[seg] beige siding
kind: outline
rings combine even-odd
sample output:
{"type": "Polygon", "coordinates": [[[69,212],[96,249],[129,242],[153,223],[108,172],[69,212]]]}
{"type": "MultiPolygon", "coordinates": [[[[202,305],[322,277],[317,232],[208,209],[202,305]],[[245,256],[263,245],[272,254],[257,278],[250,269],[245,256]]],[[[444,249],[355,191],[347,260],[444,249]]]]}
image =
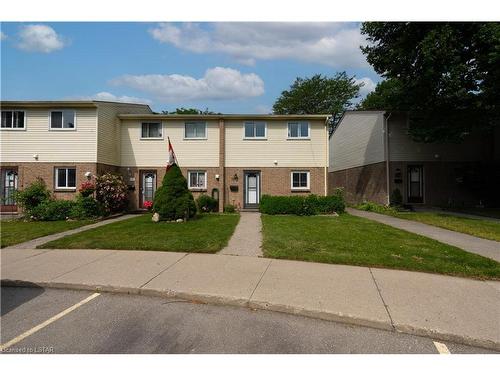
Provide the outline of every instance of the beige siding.
{"type": "Polygon", "coordinates": [[[389,156],[391,161],[471,161],[488,160],[492,154],[492,145],[489,139],[482,139],[479,137],[470,137],[460,144],[440,143],[425,143],[415,142],[407,135],[408,127],[406,116],[400,114],[396,115],[392,115],[389,120],[389,156]]]}
{"type": "Polygon", "coordinates": [[[168,159],[168,144],[167,137],[170,137],[176,156],[181,167],[219,167],[219,133],[217,121],[207,121],[207,139],[193,140],[184,140],[184,121],[163,121],[163,140],[141,140],[141,121],[131,120],[122,120],[121,129],[121,166],[158,167],[165,166],[168,159]]]}
{"type": "Polygon", "coordinates": [[[76,130],[49,130],[49,109],[34,109],[26,110],[26,130],[15,131],[11,130],[0,130],[1,162],[35,162],[33,154],[38,154],[38,162],[96,162],[96,126],[97,122],[96,109],[76,109],[76,130]]]}
{"type": "Polygon", "coordinates": [[[250,140],[244,139],[244,121],[225,121],[226,133],[226,167],[233,167],[325,167],[327,164],[327,146],[326,142],[327,136],[326,127],[324,121],[310,121],[310,139],[298,140],[288,139],[288,128],[287,121],[279,121],[267,120],[267,140],[250,140]],[[276,159],[277,164],[273,164],[276,159]]]}
{"type": "Polygon", "coordinates": [[[330,148],[329,152],[329,171],[331,172],[381,162],[385,160],[384,151],[383,112],[347,112],[336,130],[331,137],[329,143],[330,148]]]}
{"type": "Polygon", "coordinates": [[[98,132],[97,155],[97,162],[112,165],[120,165],[120,133],[120,121],[117,117],[118,114],[141,113],[151,113],[150,108],[144,105],[122,103],[98,103],[98,132]]]}

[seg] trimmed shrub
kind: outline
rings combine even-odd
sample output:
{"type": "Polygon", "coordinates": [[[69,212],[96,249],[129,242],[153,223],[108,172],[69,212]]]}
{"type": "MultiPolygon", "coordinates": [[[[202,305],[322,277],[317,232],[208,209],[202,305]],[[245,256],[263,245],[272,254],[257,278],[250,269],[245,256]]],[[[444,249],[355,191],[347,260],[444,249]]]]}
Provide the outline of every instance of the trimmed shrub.
{"type": "Polygon", "coordinates": [[[354,207],[360,210],[368,211],[373,212],[385,214],[383,213],[396,213],[397,211],[394,207],[381,205],[373,202],[370,202],[366,201],[354,207]]]}
{"type": "Polygon", "coordinates": [[[76,203],[74,201],[66,200],[45,200],[39,204],[33,209],[31,211],[31,217],[36,220],[46,221],[50,221],[65,220],[70,217],[71,212],[76,203]]]}
{"type": "Polygon", "coordinates": [[[224,206],[224,212],[227,213],[235,213],[236,211],[236,209],[234,205],[230,204],[224,206]]]}
{"type": "Polygon", "coordinates": [[[78,196],[75,201],[69,215],[70,218],[79,220],[86,219],[92,219],[100,217],[103,215],[103,210],[101,204],[97,200],[90,196],[78,196]]]}
{"type": "Polygon", "coordinates": [[[403,204],[403,197],[401,191],[397,188],[395,189],[394,189],[390,196],[390,205],[396,207],[401,207],[403,204]]]}
{"type": "Polygon", "coordinates": [[[106,173],[96,178],[96,199],[102,206],[107,215],[114,213],[126,211],[128,201],[127,192],[127,187],[121,175],[112,173],[106,173]]]}
{"type": "Polygon", "coordinates": [[[15,199],[18,205],[22,207],[24,211],[27,216],[31,216],[34,209],[43,202],[49,200],[51,196],[50,192],[47,188],[45,182],[40,178],[36,178],[38,179],[24,189],[15,193],[15,199]]]}
{"type": "Polygon", "coordinates": [[[200,212],[213,212],[217,210],[218,208],[218,201],[215,199],[207,195],[203,194],[198,197],[196,201],[198,208],[200,212]]]}
{"type": "Polygon", "coordinates": [[[260,203],[260,211],[263,213],[272,215],[281,214],[289,214],[305,216],[320,214],[344,213],[345,209],[345,204],[342,192],[336,192],[336,194],[329,196],[319,196],[312,194],[305,196],[272,196],[266,195],[262,196],[260,203]]]}
{"type": "Polygon", "coordinates": [[[192,194],[188,189],[187,182],[178,166],[174,163],[169,169],[165,175],[161,187],[156,190],[153,205],[153,211],[159,214],[161,220],[172,220],[183,219],[188,220],[196,215],[196,206],[192,194]]]}

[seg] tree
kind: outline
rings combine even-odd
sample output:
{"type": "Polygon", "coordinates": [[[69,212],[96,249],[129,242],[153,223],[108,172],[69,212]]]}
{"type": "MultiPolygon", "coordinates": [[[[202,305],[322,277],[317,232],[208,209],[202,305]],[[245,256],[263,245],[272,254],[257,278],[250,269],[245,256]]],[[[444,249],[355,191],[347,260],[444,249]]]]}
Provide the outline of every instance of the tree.
{"type": "Polygon", "coordinates": [[[168,170],[164,177],[161,187],[157,189],[154,198],[153,207],[153,211],[159,214],[161,220],[172,220],[183,219],[187,220],[195,216],[196,212],[196,206],[192,194],[188,189],[187,182],[180,169],[175,163],[168,170]]]}
{"type": "Polygon", "coordinates": [[[403,106],[401,102],[401,91],[402,89],[400,80],[394,79],[388,79],[378,83],[374,91],[370,92],[358,105],[358,109],[367,110],[402,110],[403,106]]]}
{"type": "Polygon", "coordinates": [[[182,107],[180,108],[176,108],[176,110],[170,112],[167,110],[162,111],[162,114],[183,114],[190,115],[188,114],[203,115],[210,115],[219,114],[221,113],[216,113],[212,111],[209,111],[207,107],[204,111],[194,108],[186,108],[182,107]]]}
{"type": "Polygon", "coordinates": [[[352,106],[352,100],[358,97],[359,90],[363,85],[363,83],[356,83],[354,77],[348,77],[344,71],[331,78],[317,74],[309,78],[303,78],[297,77],[290,89],[282,92],[280,96],[275,102],[273,106],[274,113],[279,114],[338,114],[352,106]]]}
{"type": "MultiPolygon", "coordinates": [[[[500,118],[499,108],[500,100],[500,23],[416,23],[368,22],[363,24],[361,30],[367,37],[369,44],[361,48],[368,61],[380,75],[387,79],[397,79],[401,88],[397,95],[387,95],[387,87],[380,88],[379,93],[391,103],[382,102],[390,107],[397,105],[399,110],[407,110],[410,118],[410,134],[415,140],[424,142],[443,141],[459,141],[472,132],[488,133],[499,124],[500,118]]],[[[370,105],[381,95],[375,95],[365,105],[370,105]]]]}

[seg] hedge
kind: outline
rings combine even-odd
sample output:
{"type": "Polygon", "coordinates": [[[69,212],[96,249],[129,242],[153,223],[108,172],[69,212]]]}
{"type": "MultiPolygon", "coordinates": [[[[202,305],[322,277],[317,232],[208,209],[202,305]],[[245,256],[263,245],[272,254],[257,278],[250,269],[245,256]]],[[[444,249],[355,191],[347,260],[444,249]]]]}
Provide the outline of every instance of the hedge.
{"type": "Polygon", "coordinates": [[[343,213],[345,210],[345,204],[342,192],[338,190],[334,195],[326,196],[319,196],[312,194],[305,196],[278,196],[262,195],[260,203],[260,212],[266,214],[274,215],[281,214],[288,214],[304,216],[322,214],[343,213]]]}

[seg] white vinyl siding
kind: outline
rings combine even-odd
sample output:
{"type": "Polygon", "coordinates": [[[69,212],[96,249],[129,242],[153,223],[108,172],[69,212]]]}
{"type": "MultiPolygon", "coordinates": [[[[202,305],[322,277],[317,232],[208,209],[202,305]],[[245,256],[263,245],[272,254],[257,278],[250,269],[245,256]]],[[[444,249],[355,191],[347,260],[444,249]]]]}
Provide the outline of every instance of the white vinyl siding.
{"type": "Polygon", "coordinates": [[[63,110],[52,110],[50,113],[50,120],[49,122],[51,130],[76,130],[76,115],[74,110],[68,109],[63,110]]]}
{"type": "Polygon", "coordinates": [[[323,167],[327,166],[327,130],[324,120],[313,120],[309,122],[310,132],[310,139],[307,141],[292,141],[288,139],[288,122],[285,120],[267,120],[267,133],[265,142],[252,142],[242,138],[242,122],[237,120],[226,120],[225,125],[226,132],[225,135],[226,144],[225,157],[227,167],[240,167],[247,168],[250,166],[257,168],[262,167],[285,167],[302,168],[323,167]]]}
{"type": "Polygon", "coordinates": [[[266,137],[267,129],[267,125],[265,122],[261,121],[246,121],[244,124],[244,138],[247,139],[265,139],[266,137]]]}
{"type": "Polygon", "coordinates": [[[294,190],[309,190],[310,188],[310,172],[308,171],[292,171],[291,174],[291,189],[294,190]]]}
{"type": "Polygon", "coordinates": [[[25,111],[11,110],[1,110],[1,129],[18,130],[25,130],[25,111]]]}
{"type": "Polygon", "coordinates": [[[188,171],[188,185],[189,189],[201,189],[205,190],[207,185],[206,184],[206,179],[207,175],[206,171],[188,171]]]}
{"type": "Polygon", "coordinates": [[[78,121],[78,128],[73,131],[53,131],[49,130],[50,109],[25,109],[25,115],[26,131],[8,131],[2,132],[0,144],[2,162],[18,163],[25,162],[96,162],[96,108],[82,108],[76,110],[76,117],[78,121]],[[33,155],[38,155],[38,160],[34,159],[33,155]]]}
{"type": "MultiPolygon", "coordinates": [[[[123,166],[164,167],[168,161],[168,142],[167,137],[169,137],[179,164],[182,167],[202,168],[219,166],[219,125],[217,120],[206,122],[206,139],[194,141],[193,140],[184,138],[185,124],[183,120],[163,120],[163,139],[153,142],[145,142],[140,140],[141,132],[141,124],[146,121],[136,120],[123,120],[121,125],[121,160],[119,164],[123,166]]],[[[238,130],[239,141],[242,142],[241,131],[241,121],[238,130]]]]}
{"type": "Polygon", "coordinates": [[[185,125],[185,129],[184,138],[187,139],[205,139],[207,138],[206,133],[206,123],[197,121],[198,122],[186,122],[185,125]]]}
{"type": "Polygon", "coordinates": [[[55,190],[76,190],[76,168],[72,167],[71,168],[62,167],[55,168],[55,190]]]}

